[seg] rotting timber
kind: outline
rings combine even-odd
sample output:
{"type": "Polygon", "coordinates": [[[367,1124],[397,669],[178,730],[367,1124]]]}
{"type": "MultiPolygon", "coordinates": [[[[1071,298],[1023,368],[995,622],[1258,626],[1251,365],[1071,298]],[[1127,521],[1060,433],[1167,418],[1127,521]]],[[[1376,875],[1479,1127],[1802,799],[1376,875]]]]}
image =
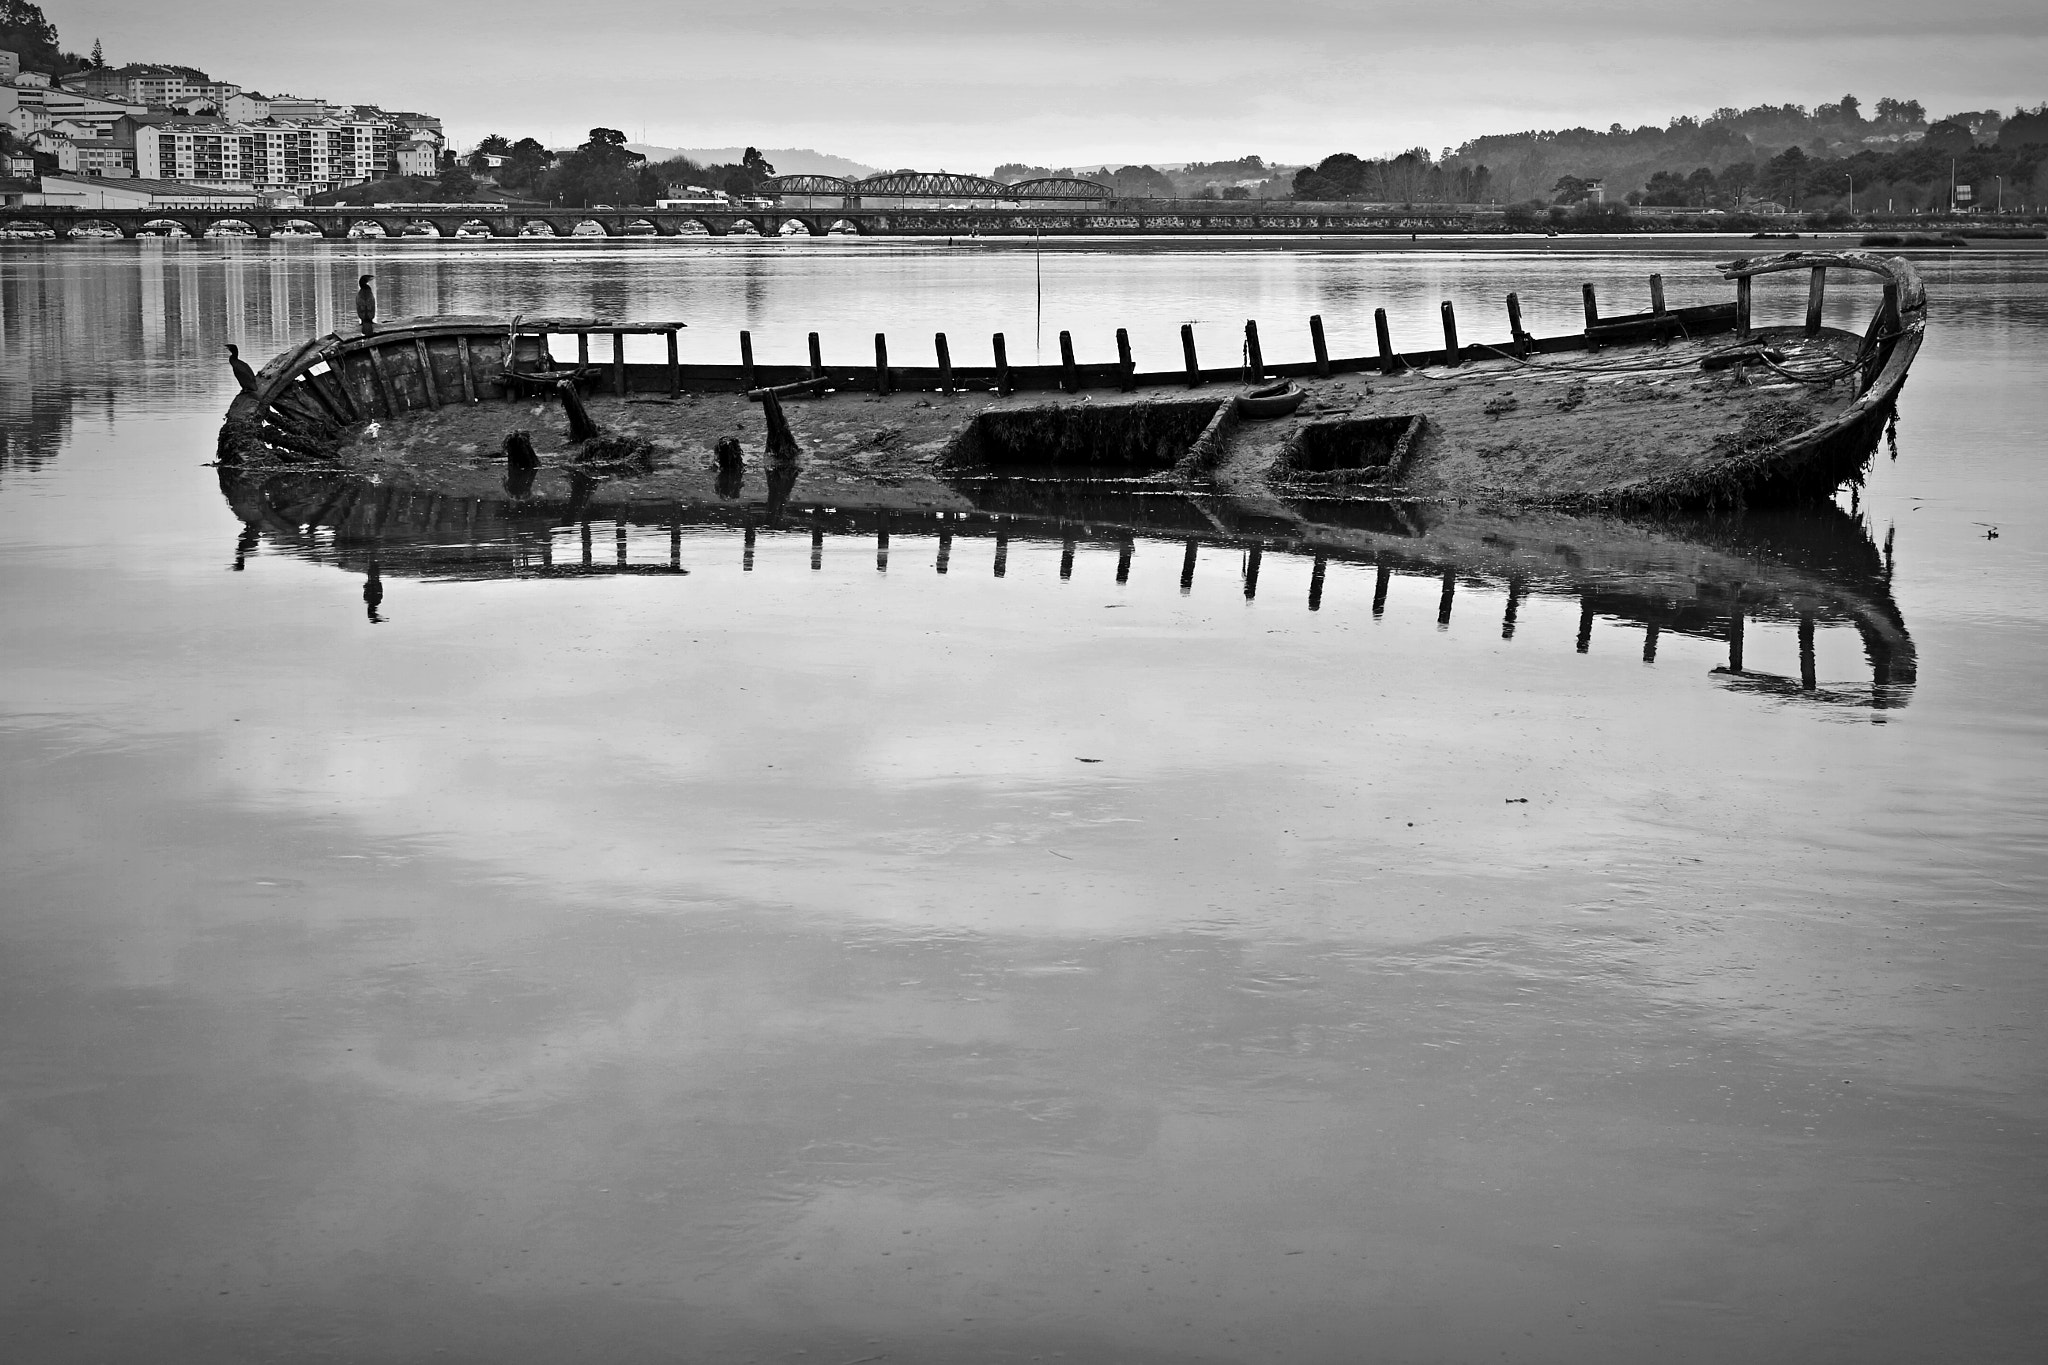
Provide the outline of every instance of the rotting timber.
{"type": "Polygon", "coordinates": [[[1589,284],[1582,331],[1539,338],[1524,331],[1517,296],[1507,296],[1507,343],[1462,342],[1454,304],[1443,303],[1441,349],[1399,350],[1380,311],[1374,355],[1329,356],[1320,317],[1308,320],[1314,360],[1265,364],[1256,324],[1246,323],[1240,365],[1203,368],[1186,327],[1179,369],[1140,371],[1122,332],[1113,364],[1081,364],[1062,332],[1059,364],[1011,365],[1000,333],[991,340],[992,365],[958,365],[946,336],[933,338],[934,366],[897,366],[877,333],[873,364],[827,363],[813,334],[806,366],[756,364],[750,334],[740,333],[738,365],[681,364],[675,322],[468,317],[399,320],[317,338],[272,360],[230,407],[219,449],[227,466],[318,465],[465,497],[502,487],[526,497],[566,497],[577,484],[603,479],[621,496],[709,502],[737,496],[747,465],[789,496],[934,512],[959,508],[961,481],[1115,480],[1137,489],[1202,489],[1247,499],[1476,501],[1495,506],[1677,510],[1818,500],[1861,473],[1876,446],[1925,331],[1925,290],[1906,261],[1858,253],[1790,254],[1723,265],[1734,301],[1667,308],[1661,277],[1651,276],[1649,311],[1604,316],[1589,284]],[[1867,326],[1857,333],[1821,324],[1830,272],[1873,274],[1883,286],[1867,326]],[[1751,281],[1793,270],[1810,277],[1804,325],[1753,326],[1751,281]],[[625,336],[664,336],[666,363],[627,362],[625,336]],[[1277,416],[1259,394],[1276,378],[1306,390],[1293,410],[1277,416]],[[522,471],[505,468],[518,431],[537,457],[522,471]],[[555,359],[551,339],[575,337],[575,362],[555,359]],[[558,402],[568,433],[547,418],[558,402]]]}

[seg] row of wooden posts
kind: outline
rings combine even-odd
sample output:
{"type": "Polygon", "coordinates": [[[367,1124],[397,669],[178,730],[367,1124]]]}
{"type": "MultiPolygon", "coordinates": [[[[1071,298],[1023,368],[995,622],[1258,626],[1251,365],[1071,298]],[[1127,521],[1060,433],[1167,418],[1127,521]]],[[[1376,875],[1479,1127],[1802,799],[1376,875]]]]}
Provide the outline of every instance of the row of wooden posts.
{"type": "MultiPolygon", "coordinates": [[[[808,372],[804,379],[767,387],[760,386],[751,331],[741,330],[739,338],[742,383],[752,397],[771,393],[778,398],[824,392],[828,383],[819,332],[807,334],[808,372]]],[[[1504,299],[1511,340],[1505,348],[1483,346],[1479,349],[1526,358],[1539,343],[1524,327],[1519,295],[1511,291],[1504,299]]],[[[1374,310],[1378,371],[1389,375],[1415,366],[1394,347],[1386,309],[1374,310]]],[[[1461,343],[1454,304],[1446,299],[1440,306],[1445,365],[1460,366],[1468,359],[1468,347],[1461,343]]],[[[1264,379],[1268,373],[1256,320],[1245,321],[1242,371],[1248,380],[1264,379]]],[[[1059,332],[1061,390],[1077,393],[1083,381],[1070,330],[1059,332]]],[[[886,332],[874,334],[874,391],[885,396],[895,390],[886,332]]],[[[1327,378],[1333,370],[1322,317],[1315,314],[1308,319],[1314,374],[1327,378]]],[[[1197,352],[1193,324],[1182,324],[1180,336],[1186,387],[1197,388],[1205,382],[1197,352]]],[[[1137,371],[1127,328],[1115,330],[1119,387],[1126,392],[1135,390],[1137,371]]],[[[991,334],[997,393],[1005,395],[1016,391],[1004,332],[991,334]]],[[[934,348],[941,392],[959,389],[947,333],[934,333],[934,348]]],[[[1588,332],[1603,325],[1594,284],[1581,286],[1588,332]]],[[[1669,316],[1661,273],[1650,275],[1651,319],[1669,316]]],[[[1823,270],[1817,269],[1809,305],[1808,330],[1818,330],[1823,270]]],[[[614,333],[612,365],[615,387],[626,392],[621,334],[614,333]]],[[[1748,330],[1749,280],[1738,281],[1739,324],[1745,335],[1748,330]]],[[[579,369],[589,366],[588,333],[579,333],[579,369]]],[[[679,370],[675,333],[667,334],[670,371],[679,370]]]]}

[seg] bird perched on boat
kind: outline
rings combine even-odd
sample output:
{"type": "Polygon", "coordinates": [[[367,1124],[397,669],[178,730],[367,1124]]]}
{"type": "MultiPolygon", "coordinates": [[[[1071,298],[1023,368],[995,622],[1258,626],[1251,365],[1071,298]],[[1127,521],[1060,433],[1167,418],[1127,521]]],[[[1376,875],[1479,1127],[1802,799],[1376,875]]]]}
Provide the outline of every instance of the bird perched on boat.
{"type": "Polygon", "coordinates": [[[245,392],[254,393],[257,387],[256,373],[250,365],[239,356],[238,347],[229,343],[225,348],[229,359],[229,365],[241,388],[245,392]]]}
{"type": "Polygon", "coordinates": [[[376,318],[377,306],[376,296],[372,287],[373,275],[364,274],[359,279],[359,286],[356,298],[356,310],[365,333],[371,331],[376,318]]]}

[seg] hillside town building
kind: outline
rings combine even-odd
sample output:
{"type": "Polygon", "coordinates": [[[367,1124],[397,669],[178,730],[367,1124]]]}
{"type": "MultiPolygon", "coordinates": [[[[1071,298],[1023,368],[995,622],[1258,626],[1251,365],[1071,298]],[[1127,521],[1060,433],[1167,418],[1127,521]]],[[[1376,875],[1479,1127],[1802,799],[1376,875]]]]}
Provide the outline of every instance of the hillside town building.
{"type": "Polygon", "coordinates": [[[269,197],[308,195],[394,175],[431,176],[439,172],[446,142],[437,116],[286,94],[266,96],[184,66],[137,64],[72,73],[57,81],[48,73],[23,71],[16,53],[0,51],[0,118],[7,130],[63,176],[177,182],[269,197]]]}

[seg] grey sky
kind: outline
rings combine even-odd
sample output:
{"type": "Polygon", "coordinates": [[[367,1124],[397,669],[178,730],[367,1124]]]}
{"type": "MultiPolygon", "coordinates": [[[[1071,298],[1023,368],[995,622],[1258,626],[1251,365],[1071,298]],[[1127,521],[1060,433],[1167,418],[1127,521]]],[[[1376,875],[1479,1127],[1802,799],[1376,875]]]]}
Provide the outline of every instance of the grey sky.
{"type": "Polygon", "coordinates": [[[1229,0],[901,0],[873,5],[824,0],[433,3],[357,0],[343,7],[296,8],[141,0],[50,0],[44,8],[76,51],[101,38],[110,59],[182,61],[247,86],[437,112],[459,143],[492,131],[566,144],[600,124],[658,144],[808,146],[878,165],[986,170],[997,162],[1179,161],[1256,154],[1307,161],[1340,149],[1373,154],[1534,127],[1649,123],[1722,105],[1911,96],[1937,113],[2048,100],[2048,21],[2039,0],[1864,0],[1617,3],[1610,0],[1370,0],[1229,0]]]}

